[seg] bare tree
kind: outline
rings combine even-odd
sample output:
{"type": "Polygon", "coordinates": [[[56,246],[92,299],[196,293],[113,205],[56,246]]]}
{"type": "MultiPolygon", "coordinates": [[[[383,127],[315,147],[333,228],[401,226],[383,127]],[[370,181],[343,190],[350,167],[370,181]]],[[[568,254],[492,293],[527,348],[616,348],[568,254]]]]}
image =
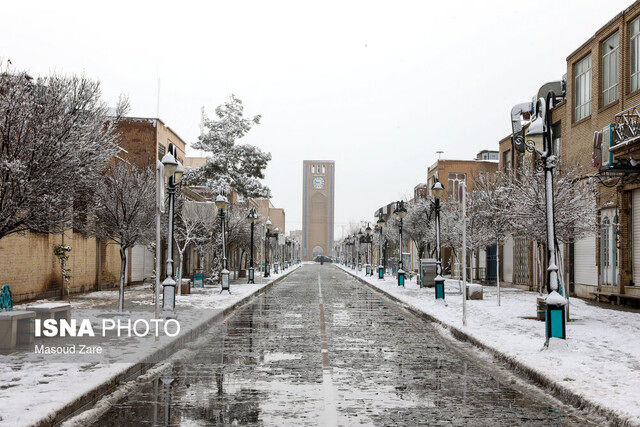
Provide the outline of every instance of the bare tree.
{"type": "MultiPolygon", "coordinates": [[[[595,233],[597,229],[596,218],[595,186],[591,184],[584,177],[577,162],[571,161],[566,161],[559,164],[554,171],[553,188],[554,199],[556,240],[563,243],[569,243],[595,233]]],[[[506,197],[508,201],[503,211],[505,218],[509,220],[510,227],[512,234],[537,242],[537,251],[539,255],[547,241],[545,188],[544,173],[536,168],[530,163],[526,163],[523,167],[506,176],[505,185],[506,197]]],[[[539,271],[541,287],[543,282],[542,277],[544,273],[539,271]]]]}
{"type": "Polygon", "coordinates": [[[419,258],[423,258],[425,254],[428,245],[432,227],[433,204],[430,200],[420,199],[409,204],[406,215],[403,221],[403,232],[413,241],[416,246],[419,258]]]}
{"type": "Polygon", "coordinates": [[[473,212],[478,227],[481,228],[484,239],[480,239],[484,245],[488,245],[492,243],[496,243],[496,282],[498,291],[497,300],[498,307],[501,303],[499,263],[500,255],[500,245],[509,233],[511,227],[509,216],[505,214],[512,204],[509,194],[507,183],[507,176],[501,172],[497,172],[493,174],[484,173],[477,176],[475,180],[473,195],[471,198],[470,211],[473,212]]]}
{"type": "MultiPolygon", "coordinates": [[[[557,238],[560,242],[568,243],[594,233],[596,229],[596,216],[595,187],[584,179],[578,164],[574,162],[564,162],[555,169],[553,183],[556,229],[557,238]]],[[[538,170],[531,165],[527,164],[515,173],[508,175],[505,181],[508,203],[504,210],[507,217],[511,222],[514,234],[542,242],[546,242],[546,210],[544,172],[538,170]]]]}
{"type": "Polygon", "coordinates": [[[178,283],[178,295],[181,295],[181,288],[183,273],[183,269],[184,253],[190,245],[197,246],[205,244],[211,237],[211,231],[214,227],[215,215],[215,206],[213,203],[199,202],[185,200],[181,205],[181,209],[176,216],[176,221],[173,234],[175,243],[179,258],[178,283]]]}
{"type": "Polygon", "coordinates": [[[70,228],[74,213],[80,215],[85,213],[85,201],[95,189],[95,184],[107,163],[117,151],[117,134],[113,125],[107,123],[108,109],[102,101],[99,83],[82,77],[49,76],[34,79],[24,72],[11,72],[6,70],[0,74],[0,237],[29,230],[38,232],[57,233],[70,228]]]}
{"type": "Polygon", "coordinates": [[[119,310],[124,311],[124,289],[127,258],[127,250],[137,244],[147,243],[151,240],[154,222],[155,190],[155,179],[150,169],[140,169],[132,165],[119,162],[108,169],[96,188],[95,199],[95,221],[91,221],[89,231],[95,236],[114,242],[120,246],[121,265],[119,302],[119,310]]]}

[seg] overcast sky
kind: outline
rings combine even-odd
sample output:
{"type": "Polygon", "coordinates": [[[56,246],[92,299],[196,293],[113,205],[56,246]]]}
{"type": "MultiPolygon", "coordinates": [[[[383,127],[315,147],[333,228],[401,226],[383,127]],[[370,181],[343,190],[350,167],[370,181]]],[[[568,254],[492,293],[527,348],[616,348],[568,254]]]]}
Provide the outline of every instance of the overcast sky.
{"type": "Polygon", "coordinates": [[[435,161],[437,149],[444,151],[443,158],[471,159],[480,149],[497,149],[497,141],[510,132],[509,111],[513,104],[529,100],[543,82],[559,79],[566,71],[566,57],[620,11],[631,4],[631,0],[461,1],[292,1],[125,2],[49,1],[44,2],[10,1],[3,3],[0,31],[0,57],[33,74],[60,73],[83,73],[102,82],[105,99],[114,105],[120,92],[129,95],[133,115],[155,117],[160,78],[159,116],[190,144],[199,134],[200,107],[211,111],[233,93],[243,100],[247,114],[263,114],[262,122],[243,141],[273,153],[266,175],[275,205],[286,209],[287,230],[301,228],[303,159],[330,159],[336,161],[336,237],[349,222],[370,218],[377,207],[410,194],[417,183],[426,181],[427,167],[435,161]]]}

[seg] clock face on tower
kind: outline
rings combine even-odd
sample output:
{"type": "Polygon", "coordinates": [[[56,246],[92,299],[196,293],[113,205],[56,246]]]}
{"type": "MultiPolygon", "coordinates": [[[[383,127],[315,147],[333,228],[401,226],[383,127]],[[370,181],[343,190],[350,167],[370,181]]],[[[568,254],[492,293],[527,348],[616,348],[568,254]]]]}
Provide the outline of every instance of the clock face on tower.
{"type": "Polygon", "coordinates": [[[313,188],[316,189],[323,189],[325,184],[325,180],[324,177],[320,176],[316,176],[314,177],[313,178],[313,188]]]}

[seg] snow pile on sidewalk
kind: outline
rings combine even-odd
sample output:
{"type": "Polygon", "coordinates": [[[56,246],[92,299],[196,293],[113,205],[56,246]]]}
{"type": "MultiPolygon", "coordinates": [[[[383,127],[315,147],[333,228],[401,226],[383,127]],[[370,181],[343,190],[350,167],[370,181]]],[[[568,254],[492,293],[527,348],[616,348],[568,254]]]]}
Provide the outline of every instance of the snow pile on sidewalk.
{"type": "MultiPolygon", "coordinates": [[[[77,361],[67,354],[67,359],[53,358],[49,355],[35,354],[33,347],[18,350],[0,357],[0,425],[30,425],[54,414],[70,403],[126,370],[215,316],[239,301],[257,292],[269,283],[281,277],[282,273],[266,279],[256,274],[256,284],[246,284],[246,278],[231,283],[231,294],[226,292],[220,293],[220,288],[192,289],[192,294],[176,296],[176,310],[181,329],[180,334],[176,337],[161,336],[157,338],[150,336],[143,339],[131,339],[127,337],[110,337],[99,342],[107,349],[106,362],[83,361],[79,356],[77,361]]],[[[97,324],[106,316],[128,319],[153,318],[154,307],[151,289],[147,284],[126,288],[125,313],[117,313],[118,290],[93,292],[72,297],[72,319],[90,319],[92,324],[97,324]]],[[[23,310],[27,304],[14,306],[14,310],[23,310]]],[[[294,266],[283,273],[288,274],[298,266],[294,266]]]]}
{"type": "Polygon", "coordinates": [[[484,286],[484,300],[467,300],[467,326],[462,326],[462,299],[458,280],[446,280],[446,304],[436,304],[433,288],[418,288],[415,279],[408,281],[405,288],[398,287],[396,277],[387,276],[383,281],[375,277],[367,277],[344,266],[339,266],[352,274],[356,274],[374,286],[394,296],[408,305],[466,333],[486,345],[530,368],[552,381],[598,406],[608,409],[636,424],[640,424],[640,395],[637,390],[640,383],[640,313],[603,308],[576,298],[570,300],[570,321],[567,326],[567,347],[557,346],[541,351],[545,338],[544,322],[535,320],[537,293],[502,287],[501,306],[497,307],[497,288],[492,286],[484,286]]]}

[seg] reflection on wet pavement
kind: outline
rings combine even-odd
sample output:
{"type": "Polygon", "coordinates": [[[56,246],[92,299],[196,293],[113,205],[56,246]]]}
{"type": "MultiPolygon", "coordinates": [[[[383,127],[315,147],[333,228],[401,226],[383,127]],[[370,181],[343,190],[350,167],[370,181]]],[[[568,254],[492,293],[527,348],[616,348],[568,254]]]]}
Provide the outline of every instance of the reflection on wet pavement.
{"type": "Polygon", "coordinates": [[[501,382],[482,361],[453,348],[429,323],[409,313],[330,265],[305,265],[207,333],[208,337],[193,355],[176,363],[160,376],[109,409],[98,423],[102,425],[151,425],[266,424],[270,425],[365,424],[462,424],[485,425],[540,424],[549,425],[584,424],[585,420],[554,406],[553,400],[542,398],[536,393],[524,393],[510,384],[501,382]]]}

